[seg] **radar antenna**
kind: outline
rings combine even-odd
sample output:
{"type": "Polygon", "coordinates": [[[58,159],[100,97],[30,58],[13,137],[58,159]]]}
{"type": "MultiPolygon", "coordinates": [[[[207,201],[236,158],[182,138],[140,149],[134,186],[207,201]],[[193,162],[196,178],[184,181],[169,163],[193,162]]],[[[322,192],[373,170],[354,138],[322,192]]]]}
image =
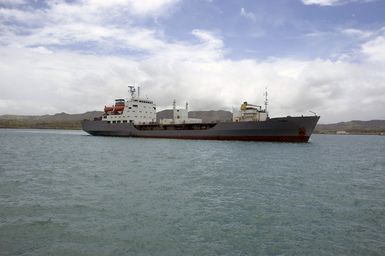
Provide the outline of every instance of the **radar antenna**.
{"type": "Polygon", "coordinates": [[[128,86],[129,90],[130,95],[131,93],[131,98],[135,97],[134,96],[135,91],[136,91],[134,86],[128,86]]]}

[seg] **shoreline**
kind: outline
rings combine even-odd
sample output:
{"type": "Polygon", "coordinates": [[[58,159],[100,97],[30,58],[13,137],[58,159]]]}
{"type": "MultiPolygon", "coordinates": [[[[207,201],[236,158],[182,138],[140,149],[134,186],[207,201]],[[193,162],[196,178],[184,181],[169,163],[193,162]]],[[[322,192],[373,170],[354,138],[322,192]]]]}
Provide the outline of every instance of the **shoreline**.
{"type": "MultiPolygon", "coordinates": [[[[82,130],[79,123],[78,127],[77,125],[71,126],[59,126],[55,125],[49,126],[42,126],[38,125],[30,126],[0,126],[0,129],[21,129],[42,130],[69,130],[80,131],[82,130]]],[[[322,135],[337,135],[341,136],[352,135],[374,135],[385,136],[385,131],[346,131],[346,133],[340,134],[338,134],[338,131],[318,131],[314,130],[313,134],[322,135]]]]}

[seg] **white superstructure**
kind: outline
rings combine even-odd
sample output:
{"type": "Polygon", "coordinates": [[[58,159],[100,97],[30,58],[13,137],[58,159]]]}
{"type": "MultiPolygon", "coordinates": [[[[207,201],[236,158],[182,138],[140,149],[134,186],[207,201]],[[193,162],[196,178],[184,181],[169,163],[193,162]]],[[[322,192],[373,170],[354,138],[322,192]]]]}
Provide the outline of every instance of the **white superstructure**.
{"type": "Polygon", "coordinates": [[[266,121],[269,117],[267,109],[268,104],[268,100],[267,98],[268,94],[267,91],[267,87],[264,96],[265,96],[265,100],[264,104],[266,108],[262,109],[262,106],[250,104],[248,102],[244,102],[241,106],[239,111],[233,111],[233,122],[237,122],[262,121],[266,121]]]}
{"type": "Polygon", "coordinates": [[[104,113],[101,120],[110,123],[123,123],[146,124],[156,123],[156,105],[151,100],[140,97],[139,90],[139,86],[137,94],[135,94],[136,89],[132,86],[129,86],[130,91],[131,95],[131,99],[126,100],[124,99],[116,99],[114,106],[105,106],[104,113]]]}
{"type": "Polygon", "coordinates": [[[262,110],[261,106],[253,105],[246,102],[244,102],[241,106],[239,111],[234,111],[233,116],[233,122],[237,122],[258,121],[266,121],[268,118],[268,114],[266,110],[262,110]]]}
{"type": "Polygon", "coordinates": [[[187,124],[198,123],[202,123],[202,120],[200,119],[192,118],[188,118],[188,104],[186,101],[186,105],[185,109],[177,109],[176,106],[176,102],[174,99],[173,104],[173,118],[171,119],[162,119],[160,120],[160,124],[187,124]]]}
{"type": "MultiPolygon", "coordinates": [[[[105,121],[109,123],[132,123],[136,125],[155,124],[156,122],[156,105],[149,99],[140,97],[139,86],[137,89],[137,94],[134,86],[128,86],[131,97],[130,99],[116,99],[114,106],[105,106],[102,121],[105,121]]],[[[243,103],[238,111],[233,111],[233,122],[265,121],[269,118],[267,110],[267,93],[265,93],[265,110],[260,106],[250,104],[246,102],[243,103]]],[[[181,108],[176,108],[176,102],[174,99],[173,104],[173,111],[171,119],[162,119],[158,122],[163,125],[180,124],[195,124],[202,123],[202,119],[190,118],[187,116],[189,111],[187,101],[186,104],[185,109],[181,108]]]]}

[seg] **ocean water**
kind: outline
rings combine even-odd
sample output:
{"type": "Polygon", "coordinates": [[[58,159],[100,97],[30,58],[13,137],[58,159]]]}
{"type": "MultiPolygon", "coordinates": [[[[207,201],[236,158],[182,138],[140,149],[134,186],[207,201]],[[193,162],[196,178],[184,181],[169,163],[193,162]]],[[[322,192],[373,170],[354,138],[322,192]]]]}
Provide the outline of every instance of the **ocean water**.
{"type": "Polygon", "coordinates": [[[101,137],[90,136],[80,131],[1,129],[0,137],[0,255],[385,255],[385,136],[349,136],[313,135],[308,144],[179,140],[101,137]]]}

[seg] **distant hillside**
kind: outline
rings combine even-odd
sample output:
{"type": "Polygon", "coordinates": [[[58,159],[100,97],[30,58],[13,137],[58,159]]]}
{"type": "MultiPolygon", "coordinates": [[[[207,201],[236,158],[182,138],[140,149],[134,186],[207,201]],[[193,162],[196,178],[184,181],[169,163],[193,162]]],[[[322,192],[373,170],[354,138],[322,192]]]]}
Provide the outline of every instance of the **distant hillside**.
{"type": "Polygon", "coordinates": [[[25,128],[48,129],[81,129],[80,121],[84,119],[91,119],[101,116],[103,112],[97,111],[93,111],[82,114],[74,114],[60,113],[53,115],[32,116],[18,115],[4,115],[0,116],[0,128],[25,128]]]}
{"type": "MultiPolygon", "coordinates": [[[[52,115],[33,116],[17,115],[0,115],[0,128],[16,128],[57,129],[81,129],[80,121],[84,119],[92,119],[95,117],[99,117],[104,113],[99,111],[93,111],[80,114],[72,114],[60,113],[52,115]]],[[[374,134],[385,133],[385,120],[373,120],[369,121],[357,121],[343,122],[332,124],[319,124],[316,126],[315,133],[334,134],[338,131],[344,131],[351,134],[374,134]]],[[[223,122],[232,120],[232,112],[220,110],[218,111],[189,111],[189,117],[202,119],[203,122],[223,122]]],[[[172,110],[164,110],[157,113],[157,120],[164,118],[172,118],[172,110]]]]}
{"type": "MultiPolygon", "coordinates": [[[[81,114],[74,114],[60,113],[52,115],[33,116],[21,115],[0,115],[0,128],[23,128],[46,129],[81,129],[80,122],[84,119],[92,119],[96,117],[99,117],[104,113],[99,111],[94,111],[81,114]]],[[[194,118],[199,118],[203,120],[203,122],[220,122],[232,120],[232,116],[231,112],[225,111],[193,111],[189,112],[189,117],[194,118]]],[[[172,118],[172,110],[164,110],[157,113],[157,120],[164,118],[172,118]]]]}
{"type": "Polygon", "coordinates": [[[381,133],[385,132],[385,120],[376,120],[364,121],[352,120],[354,121],[346,122],[341,122],[333,124],[318,124],[316,127],[315,132],[318,133],[335,133],[338,131],[345,131],[352,134],[372,134],[381,133]]]}

